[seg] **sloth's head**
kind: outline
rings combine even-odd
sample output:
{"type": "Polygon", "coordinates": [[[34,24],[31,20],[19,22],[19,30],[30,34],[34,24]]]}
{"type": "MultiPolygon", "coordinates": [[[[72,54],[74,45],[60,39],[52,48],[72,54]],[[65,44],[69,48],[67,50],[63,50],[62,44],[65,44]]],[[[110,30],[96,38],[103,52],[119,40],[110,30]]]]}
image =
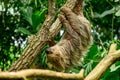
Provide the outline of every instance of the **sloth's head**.
{"type": "Polygon", "coordinates": [[[52,66],[54,69],[59,70],[64,70],[65,69],[64,60],[63,61],[64,57],[65,56],[63,56],[61,51],[61,47],[57,45],[54,46],[49,48],[46,50],[46,52],[48,61],[52,66]]]}

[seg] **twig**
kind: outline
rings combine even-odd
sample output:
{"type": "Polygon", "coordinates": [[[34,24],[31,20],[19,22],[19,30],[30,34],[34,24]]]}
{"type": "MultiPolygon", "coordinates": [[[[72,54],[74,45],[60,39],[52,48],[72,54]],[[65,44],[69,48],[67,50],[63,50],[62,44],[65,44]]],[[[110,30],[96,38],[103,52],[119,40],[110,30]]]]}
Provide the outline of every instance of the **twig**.
{"type": "Polygon", "coordinates": [[[110,54],[116,51],[116,44],[113,44],[110,46],[109,53],[110,54]]]}

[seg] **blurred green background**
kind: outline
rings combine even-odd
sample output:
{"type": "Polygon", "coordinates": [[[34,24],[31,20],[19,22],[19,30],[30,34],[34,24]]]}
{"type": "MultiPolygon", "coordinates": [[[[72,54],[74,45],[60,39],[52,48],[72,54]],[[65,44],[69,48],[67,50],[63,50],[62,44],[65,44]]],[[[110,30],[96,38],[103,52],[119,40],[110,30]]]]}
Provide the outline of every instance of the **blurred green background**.
{"type": "MultiPolygon", "coordinates": [[[[7,70],[11,65],[15,61],[19,58],[23,50],[27,44],[27,40],[30,35],[34,34],[40,30],[41,26],[45,19],[47,15],[47,11],[48,1],[46,0],[0,0],[0,68],[3,70],[7,70]]],[[[88,53],[88,55],[86,55],[84,61],[81,62],[80,65],[72,69],[71,70],[71,71],[76,73],[79,72],[80,69],[83,68],[85,69],[85,75],[87,75],[100,61],[104,56],[108,53],[109,47],[112,43],[116,43],[117,45],[117,49],[119,49],[120,47],[120,0],[85,0],[84,3],[84,9],[83,9],[85,17],[91,22],[92,28],[92,34],[94,38],[94,42],[90,49],[88,53]]],[[[112,65],[102,76],[100,79],[101,80],[120,80],[120,61],[118,61],[112,65]]],[[[46,44],[45,49],[44,48],[41,55],[39,55],[39,61],[43,66],[44,68],[48,68],[45,66],[46,64],[45,50],[47,46],[46,44]]],[[[59,11],[57,11],[66,1],[67,0],[56,0],[56,15],[59,11]]],[[[61,36],[58,34],[55,39],[57,41],[59,41],[61,36]]]]}

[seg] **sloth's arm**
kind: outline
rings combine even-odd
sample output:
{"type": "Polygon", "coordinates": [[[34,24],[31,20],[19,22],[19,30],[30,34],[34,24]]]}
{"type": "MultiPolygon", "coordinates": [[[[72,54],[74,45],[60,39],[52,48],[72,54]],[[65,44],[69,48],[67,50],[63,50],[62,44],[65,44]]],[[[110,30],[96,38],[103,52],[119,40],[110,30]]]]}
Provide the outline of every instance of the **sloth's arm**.
{"type": "Polygon", "coordinates": [[[61,10],[65,15],[66,18],[74,31],[78,33],[80,32],[80,28],[81,24],[79,19],[77,15],[72,11],[68,8],[67,7],[63,7],[62,9],[61,7],[61,10]]]}
{"type": "Polygon", "coordinates": [[[75,39],[78,34],[72,29],[72,28],[68,20],[66,20],[65,16],[61,14],[58,15],[60,16],[58,16],[61,21],[63,25],[66,29],[66,31],[69,35],[70,36],[74,37],[75,39]]]}
{"type": "MultiPolygon", "coordinates": [[[[64,25],[66,19],[67,21],[67,23],[66,27],[70,27],[68,26],[67,25],[69,24],[73,31],[72,32],[74,32],[73,35],[77,35],[75,34],[76,32],[78,36],[79,35],[81,35],[81,38],[83,35],[85,39],[86,38],[90,40],[91,36],[91,27],[89,21],[82,15],[78,15],[73,12],[73,11],[66,7],[62,7],[64,8],[61,8],[61,10],[64,14],[65,16],[65,20],[63,17],[63,20],[61,20],[64,25]]],[[[71,34],[72,34],[71,31],[69,30],[71,34]]]]}

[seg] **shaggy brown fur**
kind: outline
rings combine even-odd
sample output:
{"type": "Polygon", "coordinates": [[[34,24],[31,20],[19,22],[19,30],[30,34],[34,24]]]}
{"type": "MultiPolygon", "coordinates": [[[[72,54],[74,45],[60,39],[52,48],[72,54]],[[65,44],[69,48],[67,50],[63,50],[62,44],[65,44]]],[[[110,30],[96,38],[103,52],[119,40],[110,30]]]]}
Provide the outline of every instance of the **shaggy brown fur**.
{"type": "Polygon", "coordinates": [[[92,42],[91,29],[90,23],[88,21],[83,15],[78,15],[73,12],[68,8],[65,7],[60,10],[65,14],[65,16],[61,14],[59,15],[59,19],[60,19],[63,25],[66,29],[66,32],[59,42],[55,45],[49,48],[47,51],[48,54],[47,55],[48,61],[53,65],[51,66],[57,70],[64,70],[70,68],[72,66],[73,66],[77,65],[80,59],[80,57],[82,54],[87,52],[90,44],[92,42]]]}

